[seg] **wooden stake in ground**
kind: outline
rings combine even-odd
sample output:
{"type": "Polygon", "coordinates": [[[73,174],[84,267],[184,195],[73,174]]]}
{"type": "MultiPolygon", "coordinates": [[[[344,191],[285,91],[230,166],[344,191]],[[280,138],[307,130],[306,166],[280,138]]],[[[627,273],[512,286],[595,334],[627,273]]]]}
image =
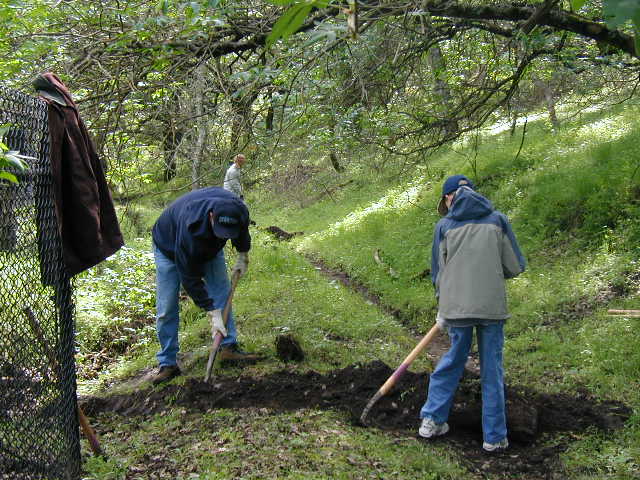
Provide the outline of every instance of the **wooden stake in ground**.
{"type": "MultiPolygon", "coordinates": [[[[49,360],[50,364],[54,371],[59,371],[59,364],[55,355],[48,344],[41,328],[31,308],[26,306],[23,310],[27,317],[30,326],[36,338],[40,344],[49,360]]],[[[81,407],[77,404],[77,411],[80,425],[84,434],[87,439],[92,450],[95,456],[104,456],[97,435],[90,425],[88,420],[81,407]]]]}
{"type": "Polygon", "coordinates": [[[609,309],[608,312],[608,316],[617,316],[636,317],[640,317],[640,310],[636,310],[632,309],[628,310],[618,309],[609,309]]]}

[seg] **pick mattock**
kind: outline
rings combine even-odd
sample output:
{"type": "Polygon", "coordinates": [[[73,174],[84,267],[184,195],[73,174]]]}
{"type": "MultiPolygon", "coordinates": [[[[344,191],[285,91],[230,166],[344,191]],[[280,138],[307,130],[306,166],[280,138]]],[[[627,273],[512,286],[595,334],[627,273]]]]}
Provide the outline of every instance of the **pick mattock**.
{"type": "MultiPolygon", "coordinates": [[[[54,371],[60,371],[58,361],[53,351],[50,347],[46,340],[42,330],[31,308],[26,306],[23,310],[25,312],[31,328],[38,341],[41,345],[48,359],[50,364],[54,371]]],[[[95,432],[92,428],[80,405],[77,405],[77,411],[80,425],[84,434],[87,439],[92,450],[95,456],[104,456],[97,436],[95,432]]]]}
{"type": "MultiPolygon", "coordinates": [[[[204,381],[208,383],[212,376],[213,365],[221,342],[224,338],[220,332],[216,332],[215,336],[213,337],[213,341],[207,364],[207,368],[204,381]]],[[[240,277],[240,273],[237,271],[233,274],[231,287],[222,315],[222,319],[225,326],[231,309],[232,300],[238,281],[240,277]]]]}
{"type": "Polygon", "coordinates": [[[431,342],[438,332],[439,328],[436,323],[425,336],[421,340],[405,359],[402,363],[387,380],[370,400],[364,409],[360,418],[361,424],[366,425],[366,418],[371,408],[382,396],[386,395],[402,376],[421,351],[431,342]]]}

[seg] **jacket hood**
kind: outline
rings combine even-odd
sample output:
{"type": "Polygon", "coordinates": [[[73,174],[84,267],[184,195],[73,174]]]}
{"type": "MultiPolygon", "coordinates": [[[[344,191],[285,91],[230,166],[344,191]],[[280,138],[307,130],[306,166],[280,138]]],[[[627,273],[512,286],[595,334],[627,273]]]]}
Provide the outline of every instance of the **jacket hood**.
{"type": "Polygon", "coordinates": [[[457,192],[453,203],[446,217],[459,221],[482,218],[493,212],[494,208],[491,202],[486,198],[477,192],[465,187],[460,187],[457,192]]]}
{"type": "Polygon", "coordinates": [[[41,93],[47,94],[44,96],[53,97],[58,102],[64,105],[77,109],[77,107],[67,87],[60,79],[57,75],[51,72],[46,72],[36,77],[33,82],[34,88],[41,93]]]}

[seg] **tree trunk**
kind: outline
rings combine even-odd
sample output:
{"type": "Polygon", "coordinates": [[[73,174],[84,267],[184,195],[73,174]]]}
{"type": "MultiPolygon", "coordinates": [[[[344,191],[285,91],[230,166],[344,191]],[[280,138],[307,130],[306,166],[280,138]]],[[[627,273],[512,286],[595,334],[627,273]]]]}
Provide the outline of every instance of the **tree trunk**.
{"type": "Polygon", "coordinates": [[[196,123],[196,143],[195,150],[192,161],[192,190],[200,189],[200,167],[203,162],[204,149],[207,137],[207,119],[204,113],[204,108],[205,74],[206,71],[204,63],[198,66],[195,72],[196,79],[195,84],[195,100],[194,111],[196,123]]]}
{"type": "Polygon", "coordinates": [[[163,142],[164,167],[163,178],[165,183],[169,181],[175,177],[177,172],[177,151],[184,134],[183,130],[176,125],[172,117],[168,117],[165,123],[167,130],[163,142]]]}
{"type": "Polygon", "coordinates": [[[249,142],[252,135],[251,120],[251,111],[253,103],[257,97],[257,93],[250,94],[231,99],[231,106],[233,117],[232,121],[231,144],[231,148],[233,152],[238,152],[240,147],[244,148],[249,142]]]}
{"type": "Polygon", "coordinates": [[[557,132],[560,126],[559,121],[557,117],[555,105],[556,105],[554,92],[550,81],[546,82],[538,78],[534,78],[534,83],[539,92],[543,95],[553,130],[557,132]]]}
{"type": "MultiPolygon", "coordinates": [[[[429,49],[427,58],[433,74],[433,86],[434,92],[443,108],[443,117],[445,133],[449,136],[457,133],[459,127],[457,122],[452,116],[452,105],[450,88],[446,79],[446,73],[447,69],[445,60],[440,46],[437,44],[429,49]]],[[[433,28],[429,17],[424,17],[422,26],[424,35],[428,35],[433,28]]]]}
{"type": "Polygon", "coordinates": [[[334,142],[335,134],[336,122],[335,115],[332,115],[328,126],[330,134],[331,143],[329,157],[331,164],[335,171],[339,173],[343,171],[344,169],[340,163],[338,156],[334,148],[335,144],[334,142]]]}
{"type": "Polygon", "coordinates": [[[331,151],[329,156],[330,160],[331,163],[334,169],[339,173],[343,171],[344,169],[340,164],[338,157],[335,151],[331,151]]]}
{"type": "Polygon", "coordinates": [[[265,127],[268,132],[273,132],[274,113],[275,109],[274,108],[273,92],[270,90],[268,96],[269,101],[269,105],[266,116],[265,121],[265,127]]]}

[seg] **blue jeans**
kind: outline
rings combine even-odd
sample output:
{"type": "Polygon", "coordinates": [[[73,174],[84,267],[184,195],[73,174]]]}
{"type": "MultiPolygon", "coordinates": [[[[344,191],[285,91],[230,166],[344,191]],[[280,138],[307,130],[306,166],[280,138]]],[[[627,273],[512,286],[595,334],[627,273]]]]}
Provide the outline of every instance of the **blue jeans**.
{"type": "MultiPolygon", "coordinates": [[[[476,330],[480,360],[482,395],[482,425],[484,442],[496,443],[507,437],[503,371],[503,346],[504,342],[503,321],[492,324],[475,326],[476,330]]],[[[448,352],[442,357],[435,370],[430,377],[427,400],[420,412],[420,418],[429,417],[439,424],[447,421],[454,396],[465,366],[473,339],[473,326],[467,327],[448,327],[451,345],[448,352]]]]}
{"type": "MultiPolygon", "coordinates": [[[[172,366],[177,364],[177,354],[179,350],[178,330],[179,324],[179,302],[180,280],[175,262],[167,257],[154,245],[153,247],[156,269],[156,307],[157,311],[156,322],[157,335],[161,348],[156,356],[160,366],[172,366]]],[[[220,250],[216,257],[204,264],[204,282],[209,295],[213,300],[215,309],[224,309],[230,290],[230,286],[225,263],[224,251],[220,250]]],[[[237,334],[233,315],[230,310],[226,325],[227,335],[222,342],[221,346],[237,343],[237,334]]]]}

